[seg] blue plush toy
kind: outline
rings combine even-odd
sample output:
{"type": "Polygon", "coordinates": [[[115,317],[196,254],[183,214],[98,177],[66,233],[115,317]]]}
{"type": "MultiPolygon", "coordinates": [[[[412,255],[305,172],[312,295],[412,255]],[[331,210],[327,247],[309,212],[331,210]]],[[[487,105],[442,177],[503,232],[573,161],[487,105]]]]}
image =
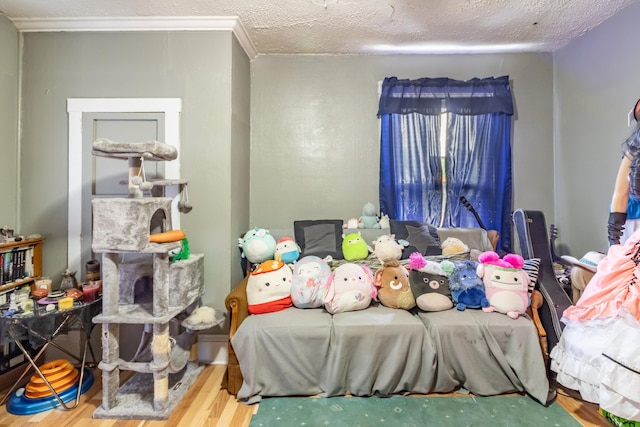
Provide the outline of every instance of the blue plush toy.
{"type": "Polygon", "coordinates": [[[456,305],[457,310],[463,311],[467,308],[481,308],[489,306],[489,302],[486,296],[483,280],[478,276],[477,271],[478,262],[470,260],[463,261],[455,261],[452,273],[449,277],[449,286],[453,301],[456,305]]]}

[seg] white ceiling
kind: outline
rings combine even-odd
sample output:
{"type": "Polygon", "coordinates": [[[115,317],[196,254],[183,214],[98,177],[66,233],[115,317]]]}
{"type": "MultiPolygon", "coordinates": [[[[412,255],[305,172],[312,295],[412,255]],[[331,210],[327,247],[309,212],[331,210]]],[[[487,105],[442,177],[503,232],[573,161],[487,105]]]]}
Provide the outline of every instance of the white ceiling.
{"type": "Polygon", "coordinates": [[[637,0],[271,0],[0,0],[0,12],[12,20],[23,18],[58,18],[187,17],[221,17],[238,16],[258,54],[352,54],[375,53],[443,53],[552,51],[563,46],[617,13],[637,0]]]}

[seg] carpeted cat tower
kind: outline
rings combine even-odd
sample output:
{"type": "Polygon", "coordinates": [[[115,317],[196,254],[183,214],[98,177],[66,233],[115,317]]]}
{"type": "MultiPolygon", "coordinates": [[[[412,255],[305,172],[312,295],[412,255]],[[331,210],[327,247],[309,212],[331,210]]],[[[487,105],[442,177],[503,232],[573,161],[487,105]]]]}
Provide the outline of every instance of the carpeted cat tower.
{"type": "MultiPolygon", "coordinates": [[[[173,146],[155,141],[139,143],[120,143],[100,138],[93,143],[93,154],[105,157],[127,159],[129,163],[129,198],[97,198],[92,201],[93,217],[92,251],[102,254],[101,272],[103,284],[102,313],[92,320],[102,325],[102,360],[98,366],[102,370],[103,404],[94,411],[93,418],[138,419],[167,419],[197,378],[202,369],[192,355],[198,331],[214,326],[223,320],[210,307],[200,307],[203,284],[204,255],[190,253],[182,257],[175,257],[188,243],[178,230],[172,230],[172,199],[164,196],[164,186],[179,185],[182,192],[186,185],[185,180],[159,180],[145,181],[143,161],[169,161],[177,159],[177,152],[173,146]],[[120,355],[120,324],[143,324],[144,329],[137,352],[131,360],[123,360],[120,355]],[[137,372],[124,385],[120,386],[120,370],[137,372]],[[180,332],[171,336],[171,324],[176,324],[180,332]]],[[[185,213],[192,209],[181,201],[180,211],[185,213]]]]}

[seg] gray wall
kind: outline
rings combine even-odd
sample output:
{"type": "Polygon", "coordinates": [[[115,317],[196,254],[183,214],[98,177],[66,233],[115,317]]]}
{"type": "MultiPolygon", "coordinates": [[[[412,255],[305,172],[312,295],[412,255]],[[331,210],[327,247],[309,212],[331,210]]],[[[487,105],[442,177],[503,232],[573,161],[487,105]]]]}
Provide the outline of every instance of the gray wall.
{"type": "Polygon", "coordinates": [[[509,75],[516,106],[513,130],[514,207],[541,210],[550,216],[554,213],[553,134],[553,67],[551,54],[522,53],[517,54],[362,56],[259,56],[252,64],[251,226],[289,228],[295,219],[340,218],[360,217],[363,204],[371,200],[378,208],[379,124],[377,113],[378,82],[391,75],[401,78],[446,77],[461,79],[509,75]]]}
{"type": "Polygon", "coordinates": [[[632,128],[627,127],[627,114],[640,96],[638,41],[637,24],[640,20],[640,3],[636,2],[618,14],[554,54],[556,138],[556,151],[555,168],[557,176],[555,191],[557,223],[559,227],[559,239],[565,250],[578,257],[590,250],[606,251],[608,245],[606,229],[609,209],[615,177],[622,156],[621,145],[630,133],[632,128]]]}
{"type": "Polygon", "coordinates": [[[576,254],[604,245],[607,207],[619,158],[619,146],[629,132],[624,116],[638,96],[634,77],[640,57],[634,56],[634,27],[640,15],[640,5],[635,4],[553,55],[541,53],[457,55],[359,56],[259,56],[251,65],[230,32],[25,33],[22,69],[22,175],[16,167],[18,151],[19,36],[11,23],[0,17],[0,45],[5,59],[0,63],[2,97],[0,101],[0,146],[5,164],[0,173],[8,191],[0,206],[0,222],[13,225],[20,201],[21,232],[45,235],[44,272],[56,278],[66,265],[67,171],[67,97],[182,97],[182,173],[189,181],[189,194],[195,210],[181,219],[194,251],[206,253],[206,303],[220,308],[225,294],[240,275],[236,237],[250,226],[290,227],[293,220],[329,217],[344,219],[359,215],[366,200],[378,203],[377,185],[378,153],[377,85],[386,75],[407,78],[447,76],[458,79],[510,75],[516,106],[513,134],[515,189],[514,207],[540,210],[560,228],[560,240],[576,254]]]}
{"type": "Polygon", "coordinates": [[[19,150],[18,137],[18,102],[19,80],[19,38],[17,30],[9,20],[0,14],[0,51],[2,58],[0,62],[0,181],[2,189],[0,195],[0,227],[7,226],[17,232],[22,232],[17,215],[19,205],[18,190],[19,150]]]}
{"type": "Polygon", "coordinates": [[[22,217],[24,228],[42,233],[46,238],[44,249],[44,271],[57,280],[67,265],[67,167],[78,167],[67,163],[67,98],[132,97],[177,97],[183,100],[181,127],[181,176],[189,180],[189,197],[195,208],[181,219],[181,225],[187,234],[192,252],[205,253],[205,304],[222,309],[230,284],[241,276],[239,265],[237,243],[238,230],[246,228],[249,216],[246,202],[232,202],[231,192],[244,193],[241,197],[247,198],[248,179],[236,178],[233,166],[246,170],[249,145],[249,61],[231,32],[151,32],[69,33],[26,33],[24,39],[22,110],[24,123],[22,165],[29,165],[22,184],[22,217]]]}

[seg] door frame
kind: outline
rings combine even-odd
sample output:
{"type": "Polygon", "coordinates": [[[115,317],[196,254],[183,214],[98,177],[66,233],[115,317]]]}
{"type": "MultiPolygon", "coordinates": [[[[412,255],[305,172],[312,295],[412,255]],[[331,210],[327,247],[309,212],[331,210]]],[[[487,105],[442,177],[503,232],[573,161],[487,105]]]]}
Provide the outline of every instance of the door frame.
{"type": "MultiPolygon", "coordinates": [[[[165,142],[176,147],[178,154],[178,159],[165,164],[165,179],[180,179],[180,116],[182,109],[182,100],[178,98],[67,98],[68,126],[68,214],[67,265],[71,270],[81,272],[82,209],[82,152],[83,148],[82,139],[83,113],[157,113],[164,114],[164,127],[165,142]]],[[[180,217],[177,207],[179,195],[176,191],[172,205],[172,223],[174,228],[180,229],[180,217]]]]}

